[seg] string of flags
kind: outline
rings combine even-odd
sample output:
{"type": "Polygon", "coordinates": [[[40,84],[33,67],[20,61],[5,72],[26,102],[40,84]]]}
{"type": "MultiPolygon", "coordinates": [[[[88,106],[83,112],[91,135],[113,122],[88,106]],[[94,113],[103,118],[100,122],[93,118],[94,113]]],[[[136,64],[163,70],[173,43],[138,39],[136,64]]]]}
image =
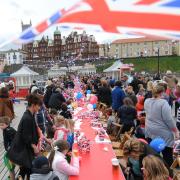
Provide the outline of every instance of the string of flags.
{"type": "Polygon", "coordinates": [[[19,36],[1,44],[0,43],[0,47],[5,44],[11,41],[18,43],[27,43],[33,41],[38,35],[42,33],[53,25],[58,24],[63,29],[68,29],[89,30],[95,32],[101,32],[116,33],[120,34],[148,36],[152,38],[153,36],[163,37],[171,39],[180,39],[180,1],[178,0],[116,0],[82,0],[67,9],[62,9],[56,12],[51,16],[43,21],[35,27],[31,27],[24,31],[19,36]]]}

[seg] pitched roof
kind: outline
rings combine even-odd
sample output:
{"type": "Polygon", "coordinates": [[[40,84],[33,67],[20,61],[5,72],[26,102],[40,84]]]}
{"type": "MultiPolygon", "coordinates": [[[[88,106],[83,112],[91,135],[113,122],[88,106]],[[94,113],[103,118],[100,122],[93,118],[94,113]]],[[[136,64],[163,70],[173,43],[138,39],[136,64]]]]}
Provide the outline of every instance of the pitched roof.
{"type": "Polygon", "coordinates": [[[135,38],[121,39],[116,40],[111,43],[112,44],[116,44],[129,43],[133,43],[146,42],[159,41],[163,41],[168,40],[170,39],[163,38],[159,39],[161,38],[151,38],[144,37],[140,38],[135,38]]]}
{"type": "Polygon", "coordinates": [[[24,76],[29,75],[29,76],[34,75],[39,75],[39,74],[33,71],[29,68],[26,66],[22,66],[19,70],[11,74],[12,77],[20,76],[24,76]]]}
{"type": "Polygon", "coordinates": [[[126,64],[124,64],[119,60],[115,62],[114,63],[114,64],[108,68],[103,71],[104,72],[108,72],[119,71],[120,69],[124,69],[125,67],[125,69],[129,68],[127,69],[131,68],[130,65],[126,64]]]}

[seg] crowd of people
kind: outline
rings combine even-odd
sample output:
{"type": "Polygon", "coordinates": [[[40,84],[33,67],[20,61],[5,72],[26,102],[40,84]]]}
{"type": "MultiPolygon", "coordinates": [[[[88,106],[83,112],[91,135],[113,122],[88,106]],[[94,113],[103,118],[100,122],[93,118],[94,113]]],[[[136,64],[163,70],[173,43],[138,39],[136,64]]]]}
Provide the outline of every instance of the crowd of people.
{"type": "Polygon", "coordinates": [[[103,113],[107,119],[107,133],[110,134],[112,130],[111,126],[114,121],[122,126],[120,134],[130,131],[133,127],[133,138],[125,142],[123,149],[126,165],[123,169],[124,174],[127,179],[148,180],[169,180],[174,176],[170,168],[173,162],[173,149],[176,139],[179,139],[180,123],[180,85],[177,78],[169,72],[160,80],[155,80],[151,77],[146,77],[142,75],[134,75],[133,79],[130,83],[126,75],[122,76],[120,80],[116,80],[111,77],[100,75],[81,76],[77,77],[73,75],[68,77],[64,76],[47,80],[43,93],[38,87],[35,80],[29,89],[29,94],[26,99],[27,101],[27,107],[19,123],[17,131],[10,126],[15,116],[12,100],[9,96],[9,91],[7,86],[0,89],[0,127],[3,131],[4,145],[6,152],[4,155],[4,162],[10,173],[10,179],[14,180],[15,176],[14,169],[16,164],[20,166],[19,178],[24,179],[37,180],[59,180],[57,179],[66,180],[71,175],[78,175],[80,170],[79,167],[79,158],[72,152],[74,140],[74,130],[73,111],[77,106],[75,92],[74,90],[76,85],[74,79],[76,78],[80,84],[82,94],[88,98],[88,91],[97,96],[99,106],[95,105],[94,109],[100,110],[100,104],[105,107],[103,113]],[[164,147],[158,152],[150,143],[157,138],[161,138],[164,142],[164,147]],[[171,113],[174,105],[175,112],[171,113]],[[49,151],[48,155],[44,153],[49,151]]]}

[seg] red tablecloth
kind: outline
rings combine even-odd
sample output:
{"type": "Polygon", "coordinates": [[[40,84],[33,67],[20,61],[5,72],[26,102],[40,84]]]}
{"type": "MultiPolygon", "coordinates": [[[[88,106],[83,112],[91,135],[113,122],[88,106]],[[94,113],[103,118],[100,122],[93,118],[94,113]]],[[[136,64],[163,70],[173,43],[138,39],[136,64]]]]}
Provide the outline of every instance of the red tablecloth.
{"type": "Polygon", "coordinates": [[[69,180],[125,180],[125,179],[120,167],[113,167],[111,161],[111,159],[115,157],[111,144],[99,144],[95,143],[95,139],[96,133],[95,135],[95,130],[92,129],[90,125],[90,119],[84,119],[82,124],[81,125],[81,132],[84,132],[86,137],[91,141],[91,149],[89,153],[84,154],[80,153],[81,158],[80,165],[80,172],[79,176],[70,176],[69,180]],[[108,147],[108,151],[104,151],[104,147],[108,147]]]}

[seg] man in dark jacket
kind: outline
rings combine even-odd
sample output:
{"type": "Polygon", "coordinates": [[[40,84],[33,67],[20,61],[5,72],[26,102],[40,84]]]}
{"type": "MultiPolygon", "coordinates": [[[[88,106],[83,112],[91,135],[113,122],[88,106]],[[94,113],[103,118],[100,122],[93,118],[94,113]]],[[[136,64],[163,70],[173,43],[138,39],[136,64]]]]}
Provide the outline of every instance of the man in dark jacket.
{"type": "Polygon", "coordinates": [[[102,86],[98,89],[98,99],[101,103],[105,103],[107,106],[111,106],[112,101],[111,92],[110,88],[108,86],[106,81],[105,80],[101,82],[102,86]]]}
{"type": "Polygon", "coordinates": [[[61,107],[62,103],[66,101],[64,97],[61,93],[61,92],[60,88],[57,88],[53,94],[51,96],[48,104],[49,108],[56,109],[57,110],[61,110],[61,107]]]}
{"type": "Polygon", "coordinates": [[[132,85],[134,93],[137,94],[139,90],[139,86],[137,85],[142,84],[144,83],[139,79],[137,77],[133,77],[133,79],[131,83],[130,84],[131,87],[132,85]]]}
{"type": "Polygon", "coordinates": [[[50,86],[49,84],[46,88],[44,97],[43,101],[47,109],[48,108],[49,108],[48,104],[51,96],[53,92],[54,86],[52,83],[50,86]]]}
{"type": "Polygon", "coordinates": [[[112,92],[112,108],[116,113],[117,111],[123,104],[123,100],[125,96],[125,94],[123,90],[121,88],[121,83],[120,81],[116,81],[115,86],[115,87],[112,92]]]}

